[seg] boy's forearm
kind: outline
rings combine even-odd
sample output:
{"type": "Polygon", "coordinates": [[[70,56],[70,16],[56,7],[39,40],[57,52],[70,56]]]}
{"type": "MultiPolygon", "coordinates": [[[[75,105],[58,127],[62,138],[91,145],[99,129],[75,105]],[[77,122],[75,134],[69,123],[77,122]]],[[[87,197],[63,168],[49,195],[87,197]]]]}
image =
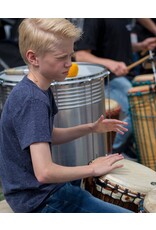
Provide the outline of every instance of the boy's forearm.
{"type": "Polygon", "coordinates": [[[54,128],[52,135],[52,143],[53,145],[62,144],[76,139],[89,134],[93,131],[92,129],[93,125],[92,123],[88,123],[88,124],[79,125],[74,127],[66,128],[54,128]]]}

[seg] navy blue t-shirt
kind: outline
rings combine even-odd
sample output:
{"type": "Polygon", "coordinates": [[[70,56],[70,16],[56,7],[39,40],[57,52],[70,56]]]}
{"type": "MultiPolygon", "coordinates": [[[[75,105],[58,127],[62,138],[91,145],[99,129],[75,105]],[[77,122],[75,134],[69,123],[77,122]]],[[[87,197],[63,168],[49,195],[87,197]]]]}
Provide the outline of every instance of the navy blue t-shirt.
{"type": "Polygon", "coordinates": [[[14,212],[30,212],[37,208],[49,194],[56,191],[63,184],[42,184],[38,182],[34,174],[30,152],[30,144],[37,142],[48,142],[51,148],[53,122],[54,116],[57,112],[57,107],[55,103],[53,95],[50,88],[46,91],[43,91],[39,88],[30,80],[26,76],[12,90],[4,106],[0,122],[0,176],[5,197],[14,212]]]}

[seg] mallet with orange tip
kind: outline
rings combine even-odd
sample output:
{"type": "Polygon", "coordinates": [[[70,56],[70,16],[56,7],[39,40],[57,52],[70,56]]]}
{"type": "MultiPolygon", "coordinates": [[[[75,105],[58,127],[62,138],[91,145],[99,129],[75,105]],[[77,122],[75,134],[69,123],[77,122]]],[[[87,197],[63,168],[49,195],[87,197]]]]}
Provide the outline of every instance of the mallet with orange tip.
{"type": "Polygon", "coordinates": [[[69,78],[76,77],[78,73],[78,64],[76,63],[72,63],[72,64],[69,70],[67,77],[69,78]]]}

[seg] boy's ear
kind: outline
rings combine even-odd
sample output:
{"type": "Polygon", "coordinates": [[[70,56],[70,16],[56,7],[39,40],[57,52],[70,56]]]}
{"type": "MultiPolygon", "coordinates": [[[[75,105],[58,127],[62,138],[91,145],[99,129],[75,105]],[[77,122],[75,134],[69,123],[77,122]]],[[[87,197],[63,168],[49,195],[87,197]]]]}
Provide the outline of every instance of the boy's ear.
{"type": "Polygon", "coordinates": [[[38,66],[38,58],[37,58],[35,53],[31,50],[28,50],[26,54],[27,59],[29,63],[35,66],[38,66]]]}

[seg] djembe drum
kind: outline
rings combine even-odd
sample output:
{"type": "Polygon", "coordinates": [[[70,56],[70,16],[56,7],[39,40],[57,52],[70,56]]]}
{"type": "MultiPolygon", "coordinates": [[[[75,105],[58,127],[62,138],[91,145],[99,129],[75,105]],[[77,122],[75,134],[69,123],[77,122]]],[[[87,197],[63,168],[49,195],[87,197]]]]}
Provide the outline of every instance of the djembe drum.
{"type": "Polygon", "coordinates": [[[133,86],[137,86],[146,85],[154,84],[155,80],[154,78],[154,74],[142,74],[144,75],[139,75],[135,77],[134,78],[132,82],[133,86]]]}
{"type": "MultiPolygon", "coordinates": [[[[121,111],[121,107],[118,103],[118,102],[112,99],[106,98],[105,99],[105,106],[106,118],[115,119],[119,119],[120,111],[121,111]]],[[[107,135],[107,142],[108,152],[111,153],[113,144],[115,137],[116,133],[114,132],[108,132],[107,135]]]]}
{"type": "Polygon", "coordinates": [[[149,213],[156,213],[156,188],[155,188],[151,190],[150,190],[145,197],[143,204],[143,208],[144,212],[149,213]]]}
{"type": "Polygon", "coordinates": [[[95,178],[91,177],[84,180],[84,186],[86,190],[87,190],[96,197],[107,202],[112,203],[136,212],[140,212],[140,202],[143,202],[146,195],[149,191],[156,187],[156,172],[153,170],[139,163],[130,160],[124,159],[120,161],[124,166],[120,168],[114,170],[110,173],[100,177],[95,178]]]}
{"type": "Polygon", "coordinates": [[[154,170],[156,170],[156,89],[155,85],[147,85],[143,86],[140,86],[131,88],[128,93],[130,111],[132,120],[134,134],[136,145],[138,156],[138,161],[154,170]]]}

